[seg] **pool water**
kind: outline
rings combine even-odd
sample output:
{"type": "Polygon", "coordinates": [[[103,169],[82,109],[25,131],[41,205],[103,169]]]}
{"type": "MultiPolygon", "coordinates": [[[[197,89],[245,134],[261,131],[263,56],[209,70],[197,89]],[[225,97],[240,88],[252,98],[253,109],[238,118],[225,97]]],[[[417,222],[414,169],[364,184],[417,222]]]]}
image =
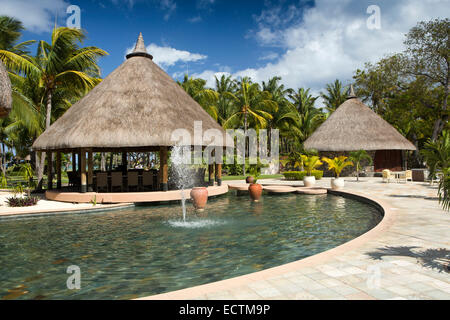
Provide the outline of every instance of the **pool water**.
{"type": "Polygon", "coordinates": [[[182,222],[182,212],[179,204],[150,206],[139,206],[127,209],[94,213],[62,214],[12,219],[0,219],[0,299],[129,299],[176,290],[242,275],[298,260],[335,247],[364,233],[379,223],[382,217],[377,208],[355,200],[332,195],[264,195],[259,203],[251,203],[247,197],[230,194],[214,199],[209,199],[205,212],[197,213],[188,202],[187,222],[182,222]],[[68,290],[66,283],[68,277],[67,268],[72,265],[79,266],[81,273],[81,290],[68,290]]]}

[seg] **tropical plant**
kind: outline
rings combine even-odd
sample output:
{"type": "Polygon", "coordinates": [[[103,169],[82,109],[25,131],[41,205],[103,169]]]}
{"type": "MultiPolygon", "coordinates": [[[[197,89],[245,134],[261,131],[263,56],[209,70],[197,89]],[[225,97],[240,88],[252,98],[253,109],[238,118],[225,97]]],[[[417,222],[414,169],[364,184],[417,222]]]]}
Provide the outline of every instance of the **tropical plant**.
{"type": "Polygon", "coordinates": [[[333,171],[335,172],[336,178],[340,178],[339,177],[343,169],[348,166],[352,166],[354,162],[347,160],[346,161],[347,157],[345,156],[340,156],[333,159],[331,159],[326,157],[322,157],[322,160],[327,163],[328,167],[328,170],[333,171]]]}
{"type": "Polygon", "coordinates": [[[32,168],[30,163],[25,163],[20,165],[20,172],[27,185],[27,189],[26,189],[28,197],[30,197],[31,189],[35,187],[34,176],[34,172],[32,168]]]}
{"type": "MultiPolygon", "coordinates": [[[[246,135],[249,125],[256,129],[266,128],[269,120],[273,118],[271,112],[276,111],[278,107],[276,103],[271,100],[271,94],[266,91],[261,91],[258,83],[251,83],[250,78],[242,78],[238,84],[238,89],[235,93],[227,92],[224,94],[235,102],[233,103],[237,106],[235,113],[228,118],[223,125],[226,128],[239,128],[243,123],[244,133],[246,135]]],[[[243,168],[243,173],[246,174],[244,161],[243,168]]]]}
{"type": "Polygon", "coordinates": [[[321,93],[321,96],[324,101],[327,111],[330,113],[334,112],[342,103],[346,101],[348,88],[343,86],[342,82],[340,80],[336,79],[334,83],[326,85],[326,93],[321,93]]]}
{"type": "MultiPolygon", "coordinates": [[[[100,82],[100,69],[97,63],[97,59],[108,54],[103,50],[93,46],[81,48],[77,43],[82,43],[85,38],[85,34],[82,30],[64,27],[53,28],[53,30],[50,44],[42,40],[38,44],[36,57],[31,57],[26,55],[22,55],[6,50],[0,50],[0,59],[13,74],[15,81],[35,81],[36,89],[41,91],[41,101],[45,106],[46,110],[44,118],[45,120],[45,129],[49,129],[52,118],[53,97],[64,96],[73,98],[82,96],[100,82]],[[20,80],[20,75],[25,75],[27,80],[20,80]]],[[[45,159],[45,154],[43,154],[38,167],[38,180],[39,186],[42,180],[45,159]]]]}
{"type": "Polygon", "coordinates": [[[302,159],[304,168],[307,173],[307,176],[312,176],[312,171],[316,168],[323,164],[320,160],[319,156],[311,155],[313,156],[301,155],[302,159]]]}
{"type": "Polygon", "coordinates": [[[358,182],[359,180],[359,175],[361,168],[361,163],[363,160],[367,160],[369,164],[373,163],[371,156],[364,150],[360,150],[356,151],[350,152],[350,156],[349,159],[354,165],[356,169],[356,176],[358,182]]]}
{"type": "Polygon", "coordinates": [[[206,81],[202,79],[198,78],[191,78],[186,74],[185,74],[182,82],[178,81],[177,82],[195,101],[199,103],[208,114],[217,121],[218,119],[217,101],[220,95],[215,91],[211,89],[206,88],[206,81]]]}

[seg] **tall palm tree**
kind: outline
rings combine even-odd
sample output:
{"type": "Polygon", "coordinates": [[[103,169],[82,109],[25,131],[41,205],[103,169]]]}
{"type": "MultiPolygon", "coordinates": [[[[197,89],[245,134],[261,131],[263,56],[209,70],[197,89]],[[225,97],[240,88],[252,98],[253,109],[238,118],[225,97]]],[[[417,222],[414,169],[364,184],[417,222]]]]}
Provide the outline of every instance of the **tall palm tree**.
{"type": "Polygon", "coordinates": [[[35,40],[31,40],[20,43],[17,42],[21,36],[21,34],[24,29],[22,22],[12,17],[6,16],[0,16],[0,50],[6,50],[20,54],[28,54],[27,46],[35,42],[35,40]]]}
{"type": "MultiPolygon", "coordinates": [[[[259,84],[251,82],[250,78],[244,77],[238,83],[238,89],[235,93],[227,92],[224,94],[234,101],[237,110],[224,122],[224,128],[237,128],[243,125],[245,135],[250,125],[256,129],[266,128],[269,120],[271,120],[272,116],[271,112],[276,111],[278,107],[276,103],[273,101],[270,93],[266,91],[261,91],[259,84]]],[[[243,173],[246,174],[245,165],[245,155],[244,153],[243,173]]]]}
{"type": "Polygon", "coordinates": [[[226,93],[228,92],[235,93],[237,89],[237,85],[230,75],[226,76],[222,75],[219,80],[216,76],[215,79],[215,89],[218,94],[217,105],[217,120],[220,125],[223,126],[227,119],[233,114],[235,109],[235,104],[234,106],[233,101],[226,93]]]}
{"type": "MultiPolygon", "coordinates": [[[[85,38],[85,34],[82,30],[64,27],[53,28],[53,30],[50,44],[44,41],[39,42],[36,57],[31,57],[22,55],[6,50],[0,50],[0,59],[4,62],[8,69],[12,71],[17,75],[24,75],[28,78],[38,79],[39,87],[43,93],[42,100],[46,107],[45,120],[45,129],[50,128],[52,113],[52,100],[58,95],[70,92],[79,97],[86,93],[100,82],[100,69],[97,63],[98,58],[108,54],[103,50],[96,47],[80,47],[78,43],[82,43],[85,38]]],[[[45,157],[45,152],[41,158],[38,168],[38,184],[40,187],[42,179],[45,157]]]]}
{"type": "Polygon", "coordinates": [[[334,83],[326,85],[326,93],[321,93],[321,97],[323,98],[327,111],[330,113],[334,112],[342,103],[346,101],[348,88],[343,86],[342,82],[340,80],[336,79],[334,83]]]}
{"type": "Polygon", "coordinates": [[[178,81],[177,82],[195,101],[199,103],[207,113],[217,121],[218,119],[218,113],[216,105],[218,98],[218,93],[211,89],[206,88],[206,81],[202,79],[198,78],[189,78],[188,74],[185,74],[182,82],[178,81]]]}
{"type": "Polygon", "coordinates": [[[310,89],[299,88],[296,92],[292,90],[289,94],[289,97],[292,101],[292,107],[290,112],[285,116],[292,120],[290,128],[290,132],[297,142],[301,144],[311,135],[324,120],[324,116],[321,110],[315,107],[315,102],[319,97],[313,97],[309,92],[310,89]]]}

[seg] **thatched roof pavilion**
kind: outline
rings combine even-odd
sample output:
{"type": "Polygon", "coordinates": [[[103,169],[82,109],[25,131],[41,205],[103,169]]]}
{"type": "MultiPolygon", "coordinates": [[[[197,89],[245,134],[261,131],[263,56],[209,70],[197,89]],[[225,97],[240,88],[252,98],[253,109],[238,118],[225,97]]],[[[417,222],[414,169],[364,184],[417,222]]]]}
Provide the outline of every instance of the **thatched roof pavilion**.
{"type": "Polygon", "coordinates": [[[315,149],[319,151],[331,151],[380,150],[416,150],[416,147],[387,122],[378,115],[356,97],[351,86],[347,100],[334,111],[329,117],[304,143],[305,149],[315,149]]]}
{"type": "Polygon", "coordinates": [[[100,149],[172,146],[176,143],[170,139],[173,130],[182,128],[187,130],[193,138],[194,130],[194,121],[202,121],[203,130],[216,129],[226,134],[221,126],[166,73],[152,61],[152,56],[147,53],[141,33],[134,51],[128,55],[126,60],[83,98],[76,103],[33,143],[33,150],[57,150],[79,148],[94,148],[94,151],[100,149]]]}
{"type": "MultiPolygon", "coordinates": [[[[85,160],[85,152],[143,152],[160,151],[163,184],[167,189],[167,157],[168,147],[174,146],[177,142],[171,140],[172,132],[177,129],[184,129],[194,137],[194,121],[201,121],[203,132],[209,129],[219,130],[225,138],[225,132],[220,125],[165,72],[152,61],[153,57],[147,52],[142,35],[140,33],[133,52],[127,55],[125,61],[99,84],[69,109],[44,132],[33,144],[33,149],[38,151],[77,152],[84,152],[81,161],[85,160]]],[[[203,146],[207,145],[210,141],[203,141],[203,146]]],[[[81,182],[83,186],[83,171],[81,182]]],[[[218,142],[217,146],[224,146],[218,142]]]]}
{"type": "Polygon", "coordinates": [[[12,99],[11,85],[7,70],[6,69],[2,62],[0,60],[0,117],[6,117],[9,113],[11,111],[12,99]]]}
{"type": "Polygon", "coordinates": [[[315,149],[319,151],[334,151],[338,152],[362,150],[370,151],[383,150],[416,150],[416,147],[387,122],[383,119],[357,98],[351,85],[347,100],[336,109],[329,117],[304,143],[305,149],[315,149]]]}

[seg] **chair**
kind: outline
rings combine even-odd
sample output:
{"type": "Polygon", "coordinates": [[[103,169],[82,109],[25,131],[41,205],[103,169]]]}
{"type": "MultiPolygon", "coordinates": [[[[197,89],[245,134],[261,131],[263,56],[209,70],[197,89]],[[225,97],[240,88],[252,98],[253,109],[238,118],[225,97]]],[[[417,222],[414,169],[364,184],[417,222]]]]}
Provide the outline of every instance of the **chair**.
{"type": "Polygon", "coordinates": [[[96,191],[98,192],[101,190],[105,190],[105,192],[108,192],[108,188],[107,173],[97,173],[96,176],[96,191]]]}
{"type": "Polygon", "coordinates": [[[138,191],[139,185],[138,176],[138,172],[136,171],[132,171],[134,172],[128,172],[128,191],[130,191],[130,187],[136,189],[136,191],[138,191]]]}
{"type": "Polygon", "coordinates": [[[153,172],[149,171],[144,171],[142,174],[142,190],[145,191],[146,189],[151,190],[153,190],[153,172]]]}
{"type": "Polygon", "coordinates": [[[121,191],[122,193],[123,189],[122,172],[111,172],[111,192],[113,192],[115,188],[116,189],[120,189],[120,193],[121,191]]]}
{"type": "Polygon", "coordinates": [[[405,182],[405,183],[409,180],[413,181],[412,180],[412,171],[410,170],[406,170],[406,171],[400,174],[399,176],[399,180],[401,180],[405,182]]]}
{"type": "Polygon", "coordinates": [[[382,172],[383,178],[383,182],[385,182],[389,183],[390,181],[390,179],[395,179],[395,177],[390,170],[386,169],[385,168],[382,172]]]}

